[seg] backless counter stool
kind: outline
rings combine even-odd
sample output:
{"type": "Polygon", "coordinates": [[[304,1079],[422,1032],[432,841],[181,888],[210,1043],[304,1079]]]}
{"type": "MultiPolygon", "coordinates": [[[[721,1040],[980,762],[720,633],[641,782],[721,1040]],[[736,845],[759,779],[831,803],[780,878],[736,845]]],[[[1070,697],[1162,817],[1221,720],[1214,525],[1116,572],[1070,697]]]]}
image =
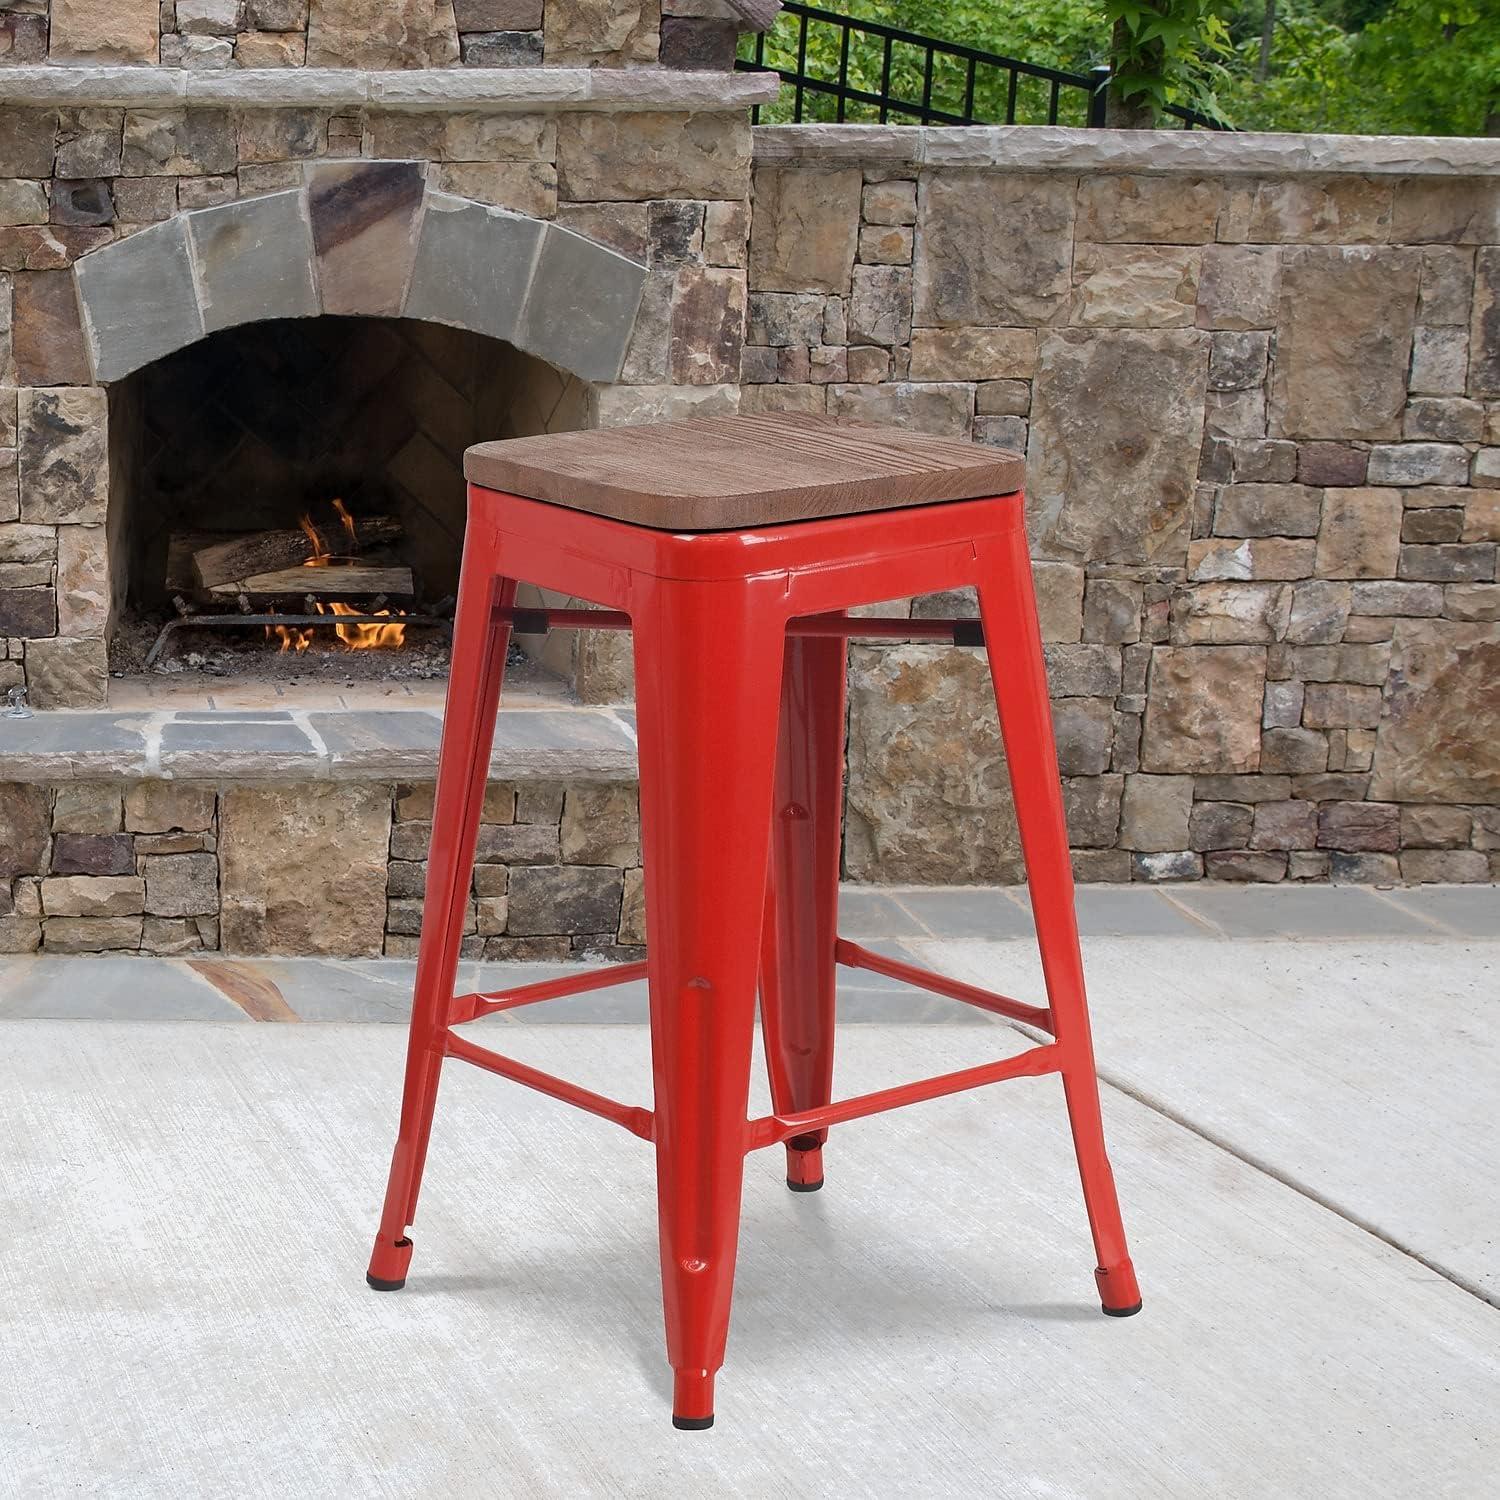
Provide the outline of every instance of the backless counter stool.
{"type": "Polygon", "coordinates": [[[1103,1138],[1073,899],[1071,869],[1024,523],[1022,458],[1009,452],[895,430],[768,414],[490,442],[468,452],[469,507],[400,1130],[368,1283],[381,1291],[402,1286],[441,1066],[456,1057],[613,1121],[655,1145],[667,1345],[678,1428],[708,1428],[727,1338],[746,1152],[785,1143],[791,1188],[817,1189],[830,1125],[1016,1076],[1060,1073],[1082,1179],[1104,1312],[1125,1317],[1141,1306],[1103,1138]],[[1025,1004],[883,958],[837,936],[847,636],[942,639],[988,649],[1014,793],[1047,991],[1046,1007],[1025,1004]],[[496,994],[452,994],[510,632],[579,627],[634,630],[648,960],[496,994]],[[872,970],[1039,1028],[1053,1039],[1007,1059],[841,1101],[831,1100],[836,964],[872,970]],[[453,1029],[486,1014],[646,976],[649,985],[655,1107],[630,1107],[492,1052],[453,1029]],[[849,607],[977,585],[980,621],[849,618],[849,607]],[[746,1119],[758,990],[774,1113],[746,1119]],[[526,610],[515,607],[517,581],[593,601],[600,610],[526,610]]]}

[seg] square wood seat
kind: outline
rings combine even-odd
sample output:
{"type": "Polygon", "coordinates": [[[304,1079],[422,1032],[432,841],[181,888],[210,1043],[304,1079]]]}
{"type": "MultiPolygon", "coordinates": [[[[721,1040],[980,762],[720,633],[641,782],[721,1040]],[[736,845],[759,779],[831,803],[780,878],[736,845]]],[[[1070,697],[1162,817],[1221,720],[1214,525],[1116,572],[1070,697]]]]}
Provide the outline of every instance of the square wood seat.
{"type": "Polygon", "coordinates": [[[848,424],[806,415],[771,414],[718,418],[530,437],[482,444],[467,451],[465,473],[472,484],[656,529],[685,532],[741,529],[1012,493],[1023,488],[1024,458],[1018,453],[886,427],[848,424]]]}

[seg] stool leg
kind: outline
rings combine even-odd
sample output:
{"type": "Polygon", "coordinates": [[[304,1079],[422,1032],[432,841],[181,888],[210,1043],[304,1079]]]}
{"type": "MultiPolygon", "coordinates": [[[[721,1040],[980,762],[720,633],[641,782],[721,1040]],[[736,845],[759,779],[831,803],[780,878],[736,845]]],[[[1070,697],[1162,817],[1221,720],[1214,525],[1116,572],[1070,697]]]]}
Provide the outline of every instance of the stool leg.
{"type": "MultiPolygon", "coordinates": [[[[841,854],[847,647],[843,638],[789,638],[785,648],[769,886],[762,949],[762,1024],[773,1103],[779,1114],[826,1105],[831,1100],[835,1019],[837,910],[841,854]]],[[[822,1149],[829,1133],[824,1129],[795,1137],[787,1143],[787,1184],[793,1191],[812,1192],[823,1186],[822,1149]]]]}
{"type": "Polygon", "coordinates": [[[513,602],[516,583],[492,576],[490,560],[466,548],[454,636],[435,797],[432,837],[400,1122],[380,1227],[366,1277],[371,1288],[394,1291],[404,1285],[413,1249],[406,1231],[414,1218],[429,1140],[452,1000],[509,638],[509,624],[495,622],[494,611],[513,602]]]}
{"type": "Polygon", "coordinates": [[[779,592],[763,583],[714,584],[655,581],[634,616],[660,1235],[667,1350],[674,1373],[673,1425],[694,1430],[713,1425],[715,1374],[724,1361],[740,1215],[760,938],[766,889],[784,624],[779,592]]]}
{"type": "Polygon", "coordinates": [[[1024,531],[1019,530],[982,555],[981,612],[1014,794],[1034,917],[1056,1040],[1063,1054],[1062,1078],[1097,1261],[1096,1278],[1105,1314],[1124,1317],[1140,1310],[1141,1300],[1125,1240],[1112,1171],[1106,1154],[1077,927],[1069,847],[1031,568],[1024,531]]]}

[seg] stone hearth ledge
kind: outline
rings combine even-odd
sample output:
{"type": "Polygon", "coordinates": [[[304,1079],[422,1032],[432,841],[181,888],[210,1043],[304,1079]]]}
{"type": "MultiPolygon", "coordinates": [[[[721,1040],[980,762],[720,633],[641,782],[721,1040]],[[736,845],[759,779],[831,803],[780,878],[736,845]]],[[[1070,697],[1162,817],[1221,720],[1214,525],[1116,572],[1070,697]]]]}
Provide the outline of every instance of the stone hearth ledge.
{"type": "MultiPolygon", "coordinates": [[[[155,779],[223,782],[335,780],[339,781],[432,780],[436,767],[442,716],[428,711],[292,710],[157,712],[49,711],[22,720],[0,716],[0,782],[47,783],[155,779]]],[[[490,775],[496,781],[554,780],[631,781],[636,777],[636,744],[630,720],[608,708],[503,709],[499,717],[490,775]]]]}
{"type": "Polygon", "coordinates": [[[1500,175],[1500,138],[1344,136],[1194,131],[1133,131],[1044,126],[955,127],[852,125],[758,126],[753,133],[756,164],[854,162],[918,168],[1005,168],[1016,172],[1097,171],[1152,175],[1197,174],[1291,177],[1336,174],[1419,177],[1468,177],[1500,175]]]}
{"type": "Polygon", "coordinates": [[[498,69],[459,68],[388,71],[301,68],[222,70],[169,69],[150,66],[36,66],[11,66],[0,71],[0,103],[32,107],[80,106],[265,108],[370,106],[392,111],[492,113],[585,110],[695,112],[740,111],[776,98],[781,83],[777,75],[746,72],[679,71],[667,69],[510,68],[498,69]]]}

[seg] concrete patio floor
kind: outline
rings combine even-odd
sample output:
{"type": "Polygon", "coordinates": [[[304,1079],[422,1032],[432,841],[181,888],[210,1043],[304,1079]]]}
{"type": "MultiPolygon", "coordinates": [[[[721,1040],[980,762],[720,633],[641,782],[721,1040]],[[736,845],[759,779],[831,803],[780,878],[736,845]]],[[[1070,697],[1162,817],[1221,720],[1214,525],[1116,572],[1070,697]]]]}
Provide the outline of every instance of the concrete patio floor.
{"type": "MultiPolygon", "coordinates": [[[[0,1276],[0,1494],[8,1496],[699,1496],[1464,1497],[1492,1493],[1500,1462],[1500,1249],[1494,1241],[1500,1170],[1490,1149],[1500,1108],[1500,891],[1083,891],[1106,1120],[1146,1308],[1128,1321],[1101,1318],[1059,1087],[1051,1078],[1018,1081],[838,1128],[822,1195],[788,1195],[776,1152],[750,1158],[734,1328],[712,1433],[673,1432],[660,1330],[650,1149],[613,1127],[456,1064],[445,1077],[410,1285],[397,1296],[369,1293],[362,1276],[392,1137],[404,1039],[400,1028],[350,1020],[400,1017],[405,966],[232,961],[206,974],[175,961],[22,959],[1,968],[0,1089],[7,1147],[0,1199],[10,1234],[0,1276]],[[325,1015],[332,1024],[244,1024],[325,1015]]],[[[1029,997],[1037,992],[1022,893],[850,893],[844,924],[947,972],[1029,997]]],[[[839,1045],[838,1091],[855,1092],[1001,1055],[1027,1044],[1016,1028],[855,975],[839,1045]]],[[[628,1100],[649,1101],[647,1037],[642,1026],[577,1024],[639,1006],[629,993],[613,1011],[575,1008],[561,1024],[495,1017],[506,1051],[628,1100]]]]}

